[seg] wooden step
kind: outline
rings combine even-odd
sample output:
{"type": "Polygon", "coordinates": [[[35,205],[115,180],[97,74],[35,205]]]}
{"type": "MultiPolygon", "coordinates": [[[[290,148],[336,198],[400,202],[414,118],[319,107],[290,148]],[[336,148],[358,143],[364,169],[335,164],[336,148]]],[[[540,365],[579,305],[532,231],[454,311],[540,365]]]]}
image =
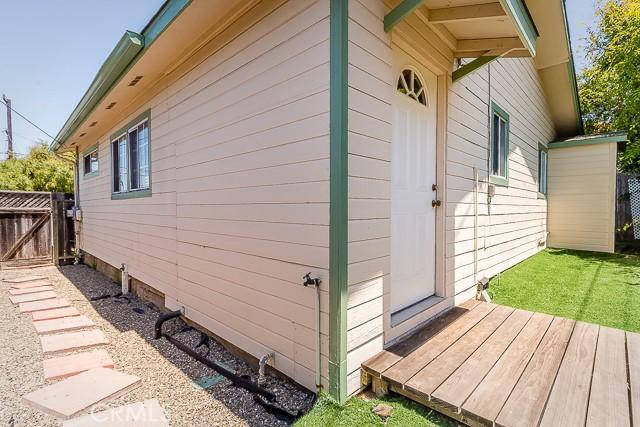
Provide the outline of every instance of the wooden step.
{"type": "Polygon", "coordinates": [[[9,290],[9,294],[13,296],[14,295],[22,295],[46,291],[51,291],[53,290],[53,286],[49,285],[45,286],[40,286],[31,288],[19,289],[15,289],[13,288],[9,290]]]}
{"type": "Polygon", "coordinates": [[[43,279],[39,280],[31,281],[27,282],[23,282],[11,284],[10,288],[13,289],[25,289],[38,287],[43,286],[52,286],[52,284],[49,280],[43,279]]]}
{"type": "Polygon", "coordinates": [[[66,307],[70,306],[69,302],[63,298],[58,299],[50,299],[42,301],[37,301],[21,303],[19,304],[19,308],[21,313],[28,313],[59,308],[66,307]]]}
{"type": "Polygon", "coordinates": [[[56,298],[59,296],[53,291],[45,291],[43,292],[31,293],[29,294],[12,296],[8,299],[14,304],[17,304],[27,302],[47,300],[56,298]]]}
{"type": "Polygon", "coordinates": [[[151,399],[145,401],[131,404],[111,409],[104,411],[86,415],[63,422],[63,427],[168,427],[169,425],[167,417],[157,399],[151,399]]]}
{"type": "Polygon", "coordinates": [[[3,279],[3,282],[12,284],[15,283],[22,283],[40,280],[46,279],[46,276],[40,275],[32,275],[30,276],[26,276],[14,278],[7,279],[3,279]]]}

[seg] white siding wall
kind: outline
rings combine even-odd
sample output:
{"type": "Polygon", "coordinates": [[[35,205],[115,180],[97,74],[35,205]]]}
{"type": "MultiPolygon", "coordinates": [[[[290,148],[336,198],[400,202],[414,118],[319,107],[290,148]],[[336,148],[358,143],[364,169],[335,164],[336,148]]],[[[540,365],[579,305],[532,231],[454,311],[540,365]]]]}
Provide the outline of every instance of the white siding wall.
{"type": "Polygon", "coordinates": [[[615,219],[616,175],[617,143],[607,143],[595,145],[549,149],[549,246],[553,247],[606,252],[613,252],[615,244],[615,219]]]}
{"type": "Polygon", "coordinates": [[[473,276],[473,167],[478,168],[480,177],[478,248],[479,278],[492,276],[512,266],[542,249],[538,242],[546,236],[546,200],[537,198],[538,144],[553,141],[554,133],[549,111],[533,61],[528,58],[498,60],[453,84],[449,94],[447,159],[446,250],[446,282],[448,287],[452,286],[459,302],[472,296],[475,290],[473,276]],[[488,173],[488,122],[489,107],[492,100],[509,113],[510,119],[509,187],[496,186],[496,194],[489,207],[487,203],[488,173]]]}
{"type": "Polygon", "coordinates": [[[384,305],[390,270],[390,209],[391,101],[392,97],[391,36],[383,30],[384,4],[380,0],[352,0],[349,4],[349,101],[348,124],[349,129],[348,228],[348,281],[347,348],[348,394],[357,391],[360,384],[359,367],[362,362],[382,349],[384,342],[384,305]]]}
{"type": "Polygon", "coordinates": [[[270,350],[276,351],[275,368],[309,388],[314,388],[315,359],[314,306],[315,290],[302,286],[302,276],[309,271],[323,279],[322,316],[324,382],[328,349],[329,171],[329,43],[329,0],[264,0],[212,40],[156,86],[155,95],[142,106],[128,112],[112,130],[119,128],[141,111],[151,108],[152,197],[114,201],[110,199],[109,132],[100,139],[100,176],[80,182],[84,216],[82,234],[84,250],[113,265],[128,264],[130,275],[166,293],[168,306],[186,306],[186,316],[256,357],[270,350]]]}

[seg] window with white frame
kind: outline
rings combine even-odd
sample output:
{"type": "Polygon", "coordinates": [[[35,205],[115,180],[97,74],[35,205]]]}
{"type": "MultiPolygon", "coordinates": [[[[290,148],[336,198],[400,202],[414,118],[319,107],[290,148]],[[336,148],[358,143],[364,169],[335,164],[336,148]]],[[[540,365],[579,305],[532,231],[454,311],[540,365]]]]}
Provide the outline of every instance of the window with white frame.
{"type": "Polygon", "coordinates": [[[150,150],[149,117],[148,111],[143,116],[132,122],[121,131],[115,134],[111,139],[112,166],[113,180],[113,194],[132,197],[149,194],[150,186],[150,150]]]}
{"type": "Polygon", "coordinates": [[[99,170],[98,151],[98,146],[88,149],[83,155],[83,173],[85,177],[88,177],[97,174],[99,170]]]}
{"type": "Polygon", "coordinates": [[[509,145],[509,116],[504,110],[494,103],[492,103],[490,148],[489,159],[490,180],[493,184],[502,185],[508,185],[508,167],[509,145]]]}
{"type": "Polygon", "coordinates": [[[539,162],[538,173],[538,192],[544,195],[548,194],[547,193],[547,185],[548,163],[548,153],[547,149],[544,145],[540,144],[539,147],[539,154],[538,158],[539,162]]]}

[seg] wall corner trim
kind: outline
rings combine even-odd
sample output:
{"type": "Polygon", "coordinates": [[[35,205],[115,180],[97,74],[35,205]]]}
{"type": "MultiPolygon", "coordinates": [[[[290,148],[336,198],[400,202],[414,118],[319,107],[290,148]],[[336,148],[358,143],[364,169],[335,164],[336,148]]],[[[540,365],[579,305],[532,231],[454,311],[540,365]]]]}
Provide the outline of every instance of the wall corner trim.
{"type": "Polygon", "coordinates": [[[330,283],[329,289],[330,297],[329,314],[330,318],[329,343],[329,394],[342,405],[347,400],[347,367],[346,363],[347,345],[347,290],[348,192],[347,178],[348,174],[348,25],[349,21],[348,10],[348,1],[340,0],[330,0],[330,232],[330,250],[329,271],[330,283]]]}

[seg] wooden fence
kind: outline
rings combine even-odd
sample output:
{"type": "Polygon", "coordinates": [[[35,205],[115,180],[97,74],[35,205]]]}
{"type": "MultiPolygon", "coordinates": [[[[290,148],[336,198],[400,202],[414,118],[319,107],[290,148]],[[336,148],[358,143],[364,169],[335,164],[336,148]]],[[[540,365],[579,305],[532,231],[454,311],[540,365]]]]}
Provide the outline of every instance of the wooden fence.
{"type": "Polygon", "coordinates": [[[67,211],[73,207],[73,200],[71,195],[61,193],[0,191],[0,268],[65,262],[73,258],[74,246],[74,236],[73,219],[67,216],[67,211]]]}
{"type": "Polygon", "coordinates": [[[629,188],[629,179],[638,177],[634,174],[618,173],[616,181],[616,222],[615,226],[616,230],[615,234],[616,252],[623,252],[640,249],[640,241],[634,238],[634,229],[633,225],[634,221],[632,213],[631,202],[631,194],[629,188]]]}

